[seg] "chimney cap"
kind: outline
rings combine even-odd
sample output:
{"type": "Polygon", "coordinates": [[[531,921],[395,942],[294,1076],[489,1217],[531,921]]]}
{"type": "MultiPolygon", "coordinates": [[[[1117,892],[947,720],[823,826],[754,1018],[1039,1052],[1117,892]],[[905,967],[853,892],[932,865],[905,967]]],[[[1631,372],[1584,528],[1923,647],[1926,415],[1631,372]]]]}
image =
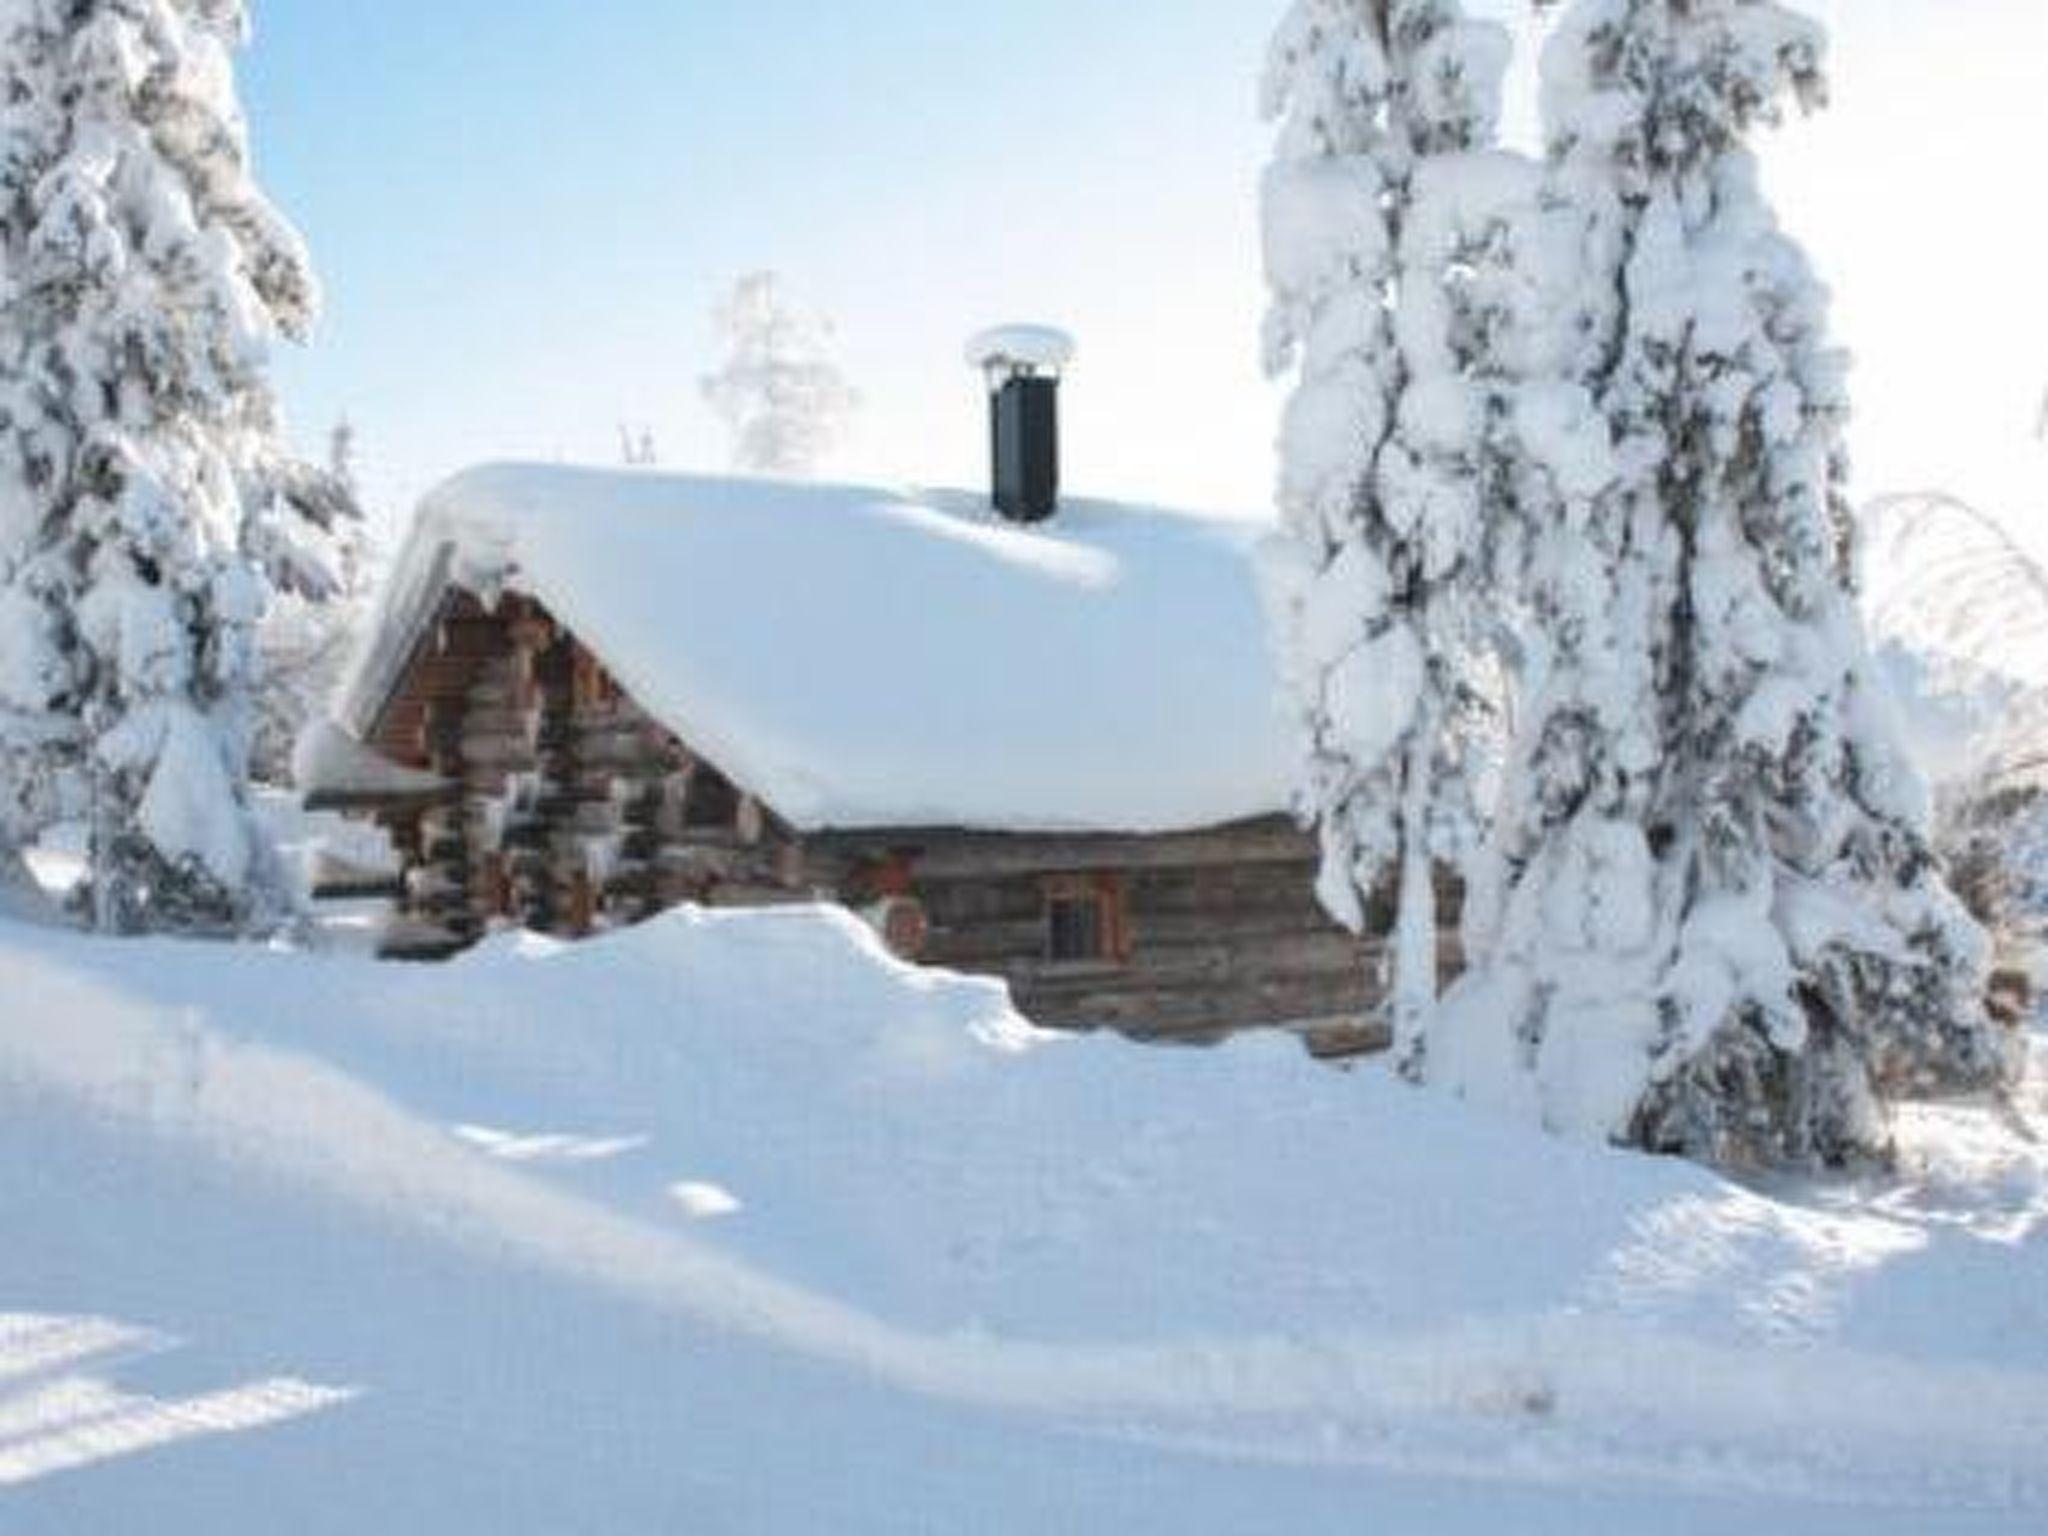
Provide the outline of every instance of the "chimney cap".
{"type": "Polygon", "coordinates": [[[1055,373],[1069,365],[1076,354],[1076,344],[1069,334],[1055,327],[1033,324],[1008,324],[985,330],[972,337],[966,346],[966,358],[970,365],[992,373],[1055,373]]]}

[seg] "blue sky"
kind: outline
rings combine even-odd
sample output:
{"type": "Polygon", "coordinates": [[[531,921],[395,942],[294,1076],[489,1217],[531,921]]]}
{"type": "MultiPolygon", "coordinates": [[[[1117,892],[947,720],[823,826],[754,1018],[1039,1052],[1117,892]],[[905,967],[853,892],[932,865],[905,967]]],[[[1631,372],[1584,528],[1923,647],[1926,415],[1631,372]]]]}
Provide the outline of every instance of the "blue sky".
{"type": "MultiPolygon", "coordinates": [[[[859,0],[348,0],[255,0],[256,39],[240,72],[264,185],[309,237],[328,292],[328,318],[310,350],[280,358],[279,378],[295,430],[310,443],[344,410],[358,422],[372,490],[392,511],[462,464],[493,455],[611,458],[621,421],[652,426],[668,463],[718,467],[724,438],[696,401],[695,379],[715,363],[706,312],[740,271],[771,266],[839,323],[846,365],[866,402],[839,472],[969,483],[981,476],[981,400],[958,352],[969,331],[999,319],[1050,319],[1077,331],[1083,353],[1068,390],[1070,481],[1086,490],[1256,508],[1268,485],[1274,399],[1255,371],[1260,295],[1253,196],[1267,137],[1254,115],[1256,75],[1279,0],[859,0]]],[[[1858,351],[1865,489],[1937,482],[2002,502],[2021,502],[2038,486],[2025,424],[2048,376],[2048,196],[2009,174],[2048,143],[2048,7],[2039,0],[1821,0],[1838,33],[1838,110],[1771,146],[1772,183],[1842,299],[1839,329],[1858,351]]]]}

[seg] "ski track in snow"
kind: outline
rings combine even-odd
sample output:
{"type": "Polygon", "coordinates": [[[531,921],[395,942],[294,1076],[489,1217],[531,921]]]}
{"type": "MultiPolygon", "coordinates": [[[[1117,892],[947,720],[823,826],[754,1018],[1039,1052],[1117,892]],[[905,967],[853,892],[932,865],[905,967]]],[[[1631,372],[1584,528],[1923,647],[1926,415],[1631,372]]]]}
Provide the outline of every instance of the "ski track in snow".
{"type": "Polygon", "coordinates": [[[151,1332],[101,1318],[0,1314],[0,1491],[59,1474],[193,1440],[251,1432],[338,1406],[357,1394],[282,1376],[183,1399],[167,1400],[122,1391],[98,1374],[136,1357],[168,1349],[170,1342],[151,1332]]]}
{"type": "MultiPolygon", "coordinates": [[[[1058,1346],[972,1333],[919,1333],[762,1271],[683,1234],[642,1223],[452,1140],[445,1126],[412,1115],[370,1086],[314,1058],[218,1035],[189,1013],[171,1013],[82,975],[46,977],[41,1017],[65,1017],[62,1031],[0,1016],[0,1091],[28,1084],[235,1162],[248,1163],[495,1258],[536,1265],[624,1297],[958,1404],[1052,1416],[1101,1431],[1237,1455],[1549,1480],[1595,1475],[1833,1499],[1963,1502],[2006,1507],[2048,1503],[2048,1381],[2036,1375],[1804,1345],[1769,1359],[1592,1311],[1494,1320],[1397,1339],[1365,1335],[1058,1346]]],[[[21,1415],[49,1414],[55,1427],[0,1443],[0,1483],[189,1435],[244,1429],[332,1404],[345,1394],[282,1379],[179,1405],[116,1397],[92,1385],[47,1385],[70,1351],[104,1352],[137,1341],[115,1326],[85,1321],[15,1336],[0,1330],[0,1385],[21,1415]],[[54,1396],[22,1398],[7,1372],[54,1396]]]]}

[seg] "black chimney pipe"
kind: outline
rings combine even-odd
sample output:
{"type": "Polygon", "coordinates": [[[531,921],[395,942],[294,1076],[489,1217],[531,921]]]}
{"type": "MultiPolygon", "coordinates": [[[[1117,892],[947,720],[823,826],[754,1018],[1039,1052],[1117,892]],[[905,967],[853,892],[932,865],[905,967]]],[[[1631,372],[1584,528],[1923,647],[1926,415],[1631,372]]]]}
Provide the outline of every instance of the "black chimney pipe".
{"type": "Polygon", "coordinates": [[[1059,494],[1058,376],[1014,373],[991,396],[993,503],[1006,518],[1023,523],[1038,523],[1050,518],[1057,509],[1059,494]]]}
{"type": "Polygon", "coordinates": [[[1050,518],[1058,509],[1060,486],[1058,399],[1061,370],[1073,359],[1074,343],[1065,333],[1042,325],[1008,325],[980,333],[967,344],[968,361],[984,372],[990,393],[992,503],[1002,516],[1018,523],[1035,524],[1050,518]]]}

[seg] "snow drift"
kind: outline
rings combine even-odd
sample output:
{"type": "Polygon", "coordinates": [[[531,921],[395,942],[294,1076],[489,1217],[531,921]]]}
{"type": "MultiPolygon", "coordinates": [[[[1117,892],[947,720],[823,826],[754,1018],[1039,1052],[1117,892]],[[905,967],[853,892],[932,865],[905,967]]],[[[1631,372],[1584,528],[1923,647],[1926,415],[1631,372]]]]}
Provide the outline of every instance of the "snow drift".
{"type": "MultiPolygon", "coordinates": [[[[1689,1168],[1552,1142],[1363,1073],[1319,1069],[1278,1038],[1197,1054],[1041,1034],[1013,1016],[998,985],[899,966],[855,920],[831,911],[713,914],[687,911],[575,948],[507,938],[432,972],[164,944],[111,947],[52,933],[0,930],[0,1126],[68,1125],[54,1146],[117,1132],[196,1172],[169,1182],[181,1202],[223,1187],[308,1212],[349,1211],[385,1244],[442,1245],[509,1283],[522,1273],[935,1402],[1226,1454],[1366,1467],[1497,1472],[1505,1456],[1537,1480],[1622,1477],[1803,1498],[1867,1497],[2024,1510],[2048,1501],[2048,1348],[2008,1322],[2043,1277],[2037,1233],[2048,1189],[2039,1150],[1987,1132],[1866,1206],[1810,1195],[1773,1201],[1689,1168]]],[[[13,1157],[0,1175],[0,1207],[44,1213],[0,1250],[0,1297],[102,1228],[151,1231],[160,1208],[50,1199],[36,1158],[13,1157]]],[[[378,1410],[380,1356],[368,1366],[307,1362],[363,1396],[292,1431],[315,1437],[378,1410]]],[[[403,1307],[375,1315],[379,1339],[432,1348],[403,1307]]],[[[22,1296],[31,1310],[86,1312],[102,1303],[22,1296]]],[[[177,1238],[153,1266],[169,1272],[198,1261],[177,1238]]]]}

